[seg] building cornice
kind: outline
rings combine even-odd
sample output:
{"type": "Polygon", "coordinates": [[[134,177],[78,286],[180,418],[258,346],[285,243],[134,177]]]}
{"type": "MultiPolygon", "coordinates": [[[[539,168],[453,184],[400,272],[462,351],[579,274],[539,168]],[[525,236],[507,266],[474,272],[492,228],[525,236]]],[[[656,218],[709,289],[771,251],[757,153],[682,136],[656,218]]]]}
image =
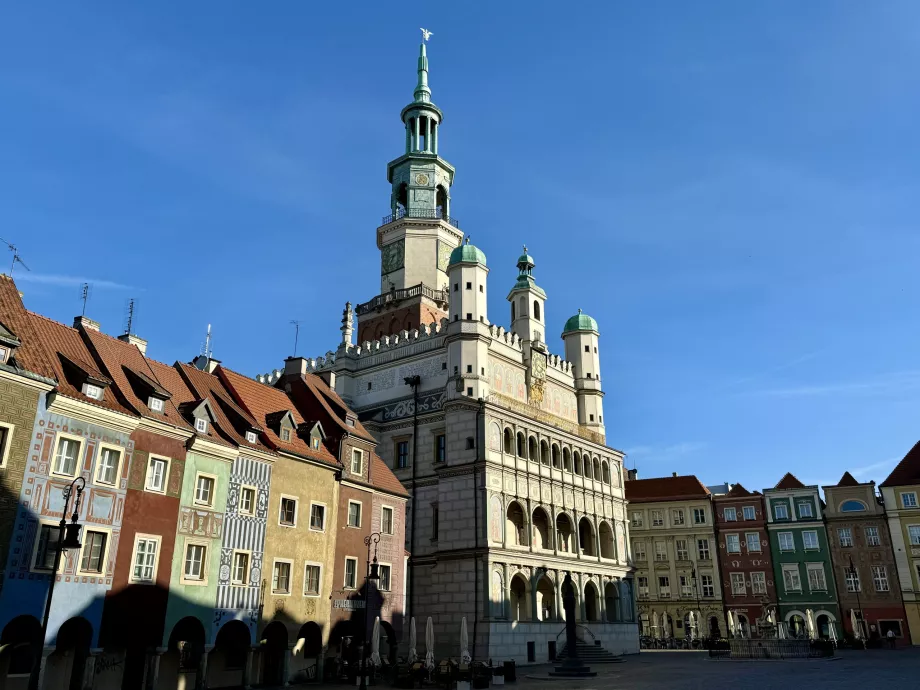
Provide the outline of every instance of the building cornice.
{"type": "Polygon", "coordinates": [[[50,379],[46,379],[30,372],[24,370],[12,371],[10,367],[0,367],[0,380],[6,380],[11,381],[17,384],[43,392],[47,392],[53,390],[56,386],[56,382],[50,379]]]}
{"type": "Polygon", "coordinates": [[[151,432],[157,435],[185,442],[196,435],[192,430],[179,427],[171,424],[147,417],[142,417],[138,425],[138,429],[151,432]]]}
{"type": "Polygon", "coordinates": [[[220,459],[232,462],[239,456],[239,450],[234,447],[229,447],[206,440],[199,436],[195,436],[188,446],[188,451],[214,456],[220,459]]]}
{"type": "Polygon", "coordinates": [[[48,412],[71,417],[92,424],[97,424],[119,432],[130,434],[136,429],[139,423],[139,418],[110,410],[66,397],[57,392],[51,392],[48,397],[48,412]]]}

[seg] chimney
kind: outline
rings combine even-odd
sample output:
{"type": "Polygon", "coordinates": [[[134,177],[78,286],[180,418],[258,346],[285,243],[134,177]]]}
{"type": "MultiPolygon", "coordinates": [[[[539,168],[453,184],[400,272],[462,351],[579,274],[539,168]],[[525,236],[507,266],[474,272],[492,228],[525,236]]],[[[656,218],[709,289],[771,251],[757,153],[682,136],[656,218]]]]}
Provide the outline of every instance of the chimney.
{"type": "Polygon", "coordinates": [[[320,378],[324,381],[331,390],[335,391],[336,376],[335,372],[331,370],[325,370],[318,374],[320,378]]]}
{"type": "Polygon", "coordinates": [[[220,364],[220,361],[204,355],[199,355],[192,361],[192,365],[198,369],[212,374],[220,364]]]}
{"type": "Polygon", "coordinates": [[[146,355],[146,351],[148,343],[149,342],[133,334],[126,333],[117,337],[118,340],[134,345],[138,348],[142,355],[146,355]]]}
{"type": "Polygon", "coordinates": [[[638,478],[638,473],[637,469],[628,469],[627,472],[627,481],[637,480],[638,478]]]}
{"type": "Polygon", "coordinates": [[[678,478],[678,473],[676,472],[672,472],[672,477],[676,478],[677,476],[678,478]]]}
{"type": "Polygon", "coordinates": [[[73,328],[78,329],[84,329],[93,330],[99,332],[100,330],[100,323],[82,315],[81,315],[74,318],[73,324],[73,328]]]}
{"type": "Polygon", "coordinates": [[[307,370],[307,362],[306,358],[300,357],[290,357],[285,359],[283,376],[302,376],[306,374],[307,370]]]}

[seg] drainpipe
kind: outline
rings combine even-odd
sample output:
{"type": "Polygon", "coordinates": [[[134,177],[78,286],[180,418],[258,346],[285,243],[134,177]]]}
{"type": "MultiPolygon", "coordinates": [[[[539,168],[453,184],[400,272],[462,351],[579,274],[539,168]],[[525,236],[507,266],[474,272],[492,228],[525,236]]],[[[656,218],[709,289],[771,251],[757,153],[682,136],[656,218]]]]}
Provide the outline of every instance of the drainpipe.
{"type": "Polygon", "coordinates": [[[411,506],[410,543],[410,555],[408,563],[409,571],[409,591],[408,610],[404,618],[411,622],[411,617],[414,613],[415,590],[414,579],[414,561],[416,554],[416,528],[418,508],[416,498],[417,459],[418,437],[418,417],[419,387],[421,380],[419,375],[404,378],[405,384],[413,387],[413,441],[411,506]]]}
{"type": "Polygon", "coordinates": [[[479,571],[478,552],[479,548],[478,505],[478,492],[477,479],[479,470],[478,465],[482,459],[481,452],[481,438],[485,435],[480,433],[481,421],[484,414],[485,402],[483,398],[479,398],[479,408],[476,414],[476,460],[473,473],[474,517],[474,604],[472,660],[476,660],[476,652],[478,640],[478,620],[480,612],[479,608],[479,571]]]}

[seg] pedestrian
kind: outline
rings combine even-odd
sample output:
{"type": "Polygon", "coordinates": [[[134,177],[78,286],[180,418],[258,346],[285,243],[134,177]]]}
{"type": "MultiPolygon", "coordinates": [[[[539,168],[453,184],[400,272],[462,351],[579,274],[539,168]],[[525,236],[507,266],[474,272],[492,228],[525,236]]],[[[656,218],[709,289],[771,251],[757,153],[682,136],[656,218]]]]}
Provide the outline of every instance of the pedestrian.
{"type": "Polygon", "coordinates": [[[886,634],[887,641],[890,649],[895,649],[896,643],[896,636],[893,630],[889,629],[886,634]]]}

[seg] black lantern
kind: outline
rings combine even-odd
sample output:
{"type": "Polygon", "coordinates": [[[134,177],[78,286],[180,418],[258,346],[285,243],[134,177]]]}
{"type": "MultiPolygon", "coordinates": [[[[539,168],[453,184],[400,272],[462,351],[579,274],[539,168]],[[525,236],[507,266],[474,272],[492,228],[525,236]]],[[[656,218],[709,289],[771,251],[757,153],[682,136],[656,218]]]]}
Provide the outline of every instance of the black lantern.
{"type": "Polygon", "coordinates": [[[80,549],[82,545],[79,539],[80,531],[82,526],[74,522],[71,522],[65,526],[65,538],[61,545],[62,550],[76,549],[80,549]]]}
{"type": "Polygon", "coordinates": [[[375,580],[379,580],[379,565],[376,556],[375,556],[370,566],[370,573],[367,577],[367,579],[377,581],[375,580]]]}

